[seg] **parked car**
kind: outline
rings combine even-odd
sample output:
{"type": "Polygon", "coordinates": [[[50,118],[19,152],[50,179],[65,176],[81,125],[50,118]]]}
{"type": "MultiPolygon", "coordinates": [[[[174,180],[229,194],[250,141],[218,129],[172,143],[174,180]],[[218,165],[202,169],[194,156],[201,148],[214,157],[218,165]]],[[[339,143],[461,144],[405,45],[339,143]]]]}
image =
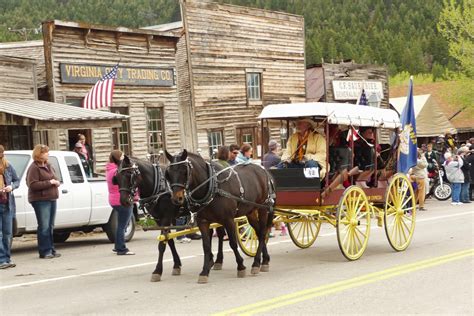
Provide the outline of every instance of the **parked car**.
{"type": "MultiPolygon", "coordinates": [[[[65,242],[73,231],[90,232],[100,226],[106,233],[109,240],[114,242],[117,225],[117,215],[108,202],[108,193],[107,184],[104,177],[87,178],[81,163],[77,154],[73,152],[59,151],[49,151],[49,162],[54,168],[61,184],[59,188],[59,198],[57,202],[54,237],[55,242],[65,242]]],[[[33,208],[28,201],[28,188],[26,182],[26,176],[28,168],[33,161],[31,157],[31,151],[6,151],[5,156],[15,169],[20,179],[20,187],[14,191],[16,202],[16,218],[14,218],[14,236],[20,236],[26,233],[35,233],[37,229],[37,222],[33,208]]],[[[126,230],[126,241],[130,241],[134,234],[138,208],[134,207],[134,217],[133,217],[126,230]]]]}

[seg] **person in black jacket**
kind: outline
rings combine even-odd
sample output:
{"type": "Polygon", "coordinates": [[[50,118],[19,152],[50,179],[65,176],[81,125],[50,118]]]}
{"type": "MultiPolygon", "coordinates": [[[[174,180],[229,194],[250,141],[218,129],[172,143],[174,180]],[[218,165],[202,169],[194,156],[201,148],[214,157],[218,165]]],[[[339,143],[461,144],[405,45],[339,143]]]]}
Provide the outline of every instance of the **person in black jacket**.
{"type": "Polygon", "coordinates": [[[474,183],[474,144],[472,143],[471,143],[470,150],[469,154],[466,156],[466,160],[470,165],[470,182],[469,195],[470,201],[474,201],[473,193],[474,183]]]}
{"type": "Polygon", "coordinates": [[[461,147],[458,151],[458,154],[463,161],[463,165],[461,169],[464,175],[464,182],[461,187],[461,199],[460,199],[462,203],[471,203],[469,193],[470,189],[469,189],[471,181],[471,173],[470,169],[472,169],[473,168],[471,164],[468,160],[468,156],[470,156],[470,151],[468,147],[464,146],[465,147],[461,147]]]}

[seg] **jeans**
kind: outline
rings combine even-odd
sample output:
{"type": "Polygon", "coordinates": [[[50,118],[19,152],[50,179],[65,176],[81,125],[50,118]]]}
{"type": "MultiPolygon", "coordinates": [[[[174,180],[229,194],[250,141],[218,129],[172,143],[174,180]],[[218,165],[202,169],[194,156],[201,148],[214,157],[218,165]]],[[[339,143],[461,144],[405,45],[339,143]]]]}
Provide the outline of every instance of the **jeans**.
{"type": "Polygon", "coordinates": [[[8,203],[6,204],[0,204],[0,264],[5,263],[9,263],[10,261],[11,250],[10,247],[12,238],[13,218],[13,213],[9,209],[8,203]]]}
{"type": "Polygon", "coordinates": [[[460,202],[460,198],[461,190],[462,183],[451,183],[452,187],[452,201],[453,203],[457,203],[460,202]]]}
{"type": "Polygon", "coordinates": [[[461,187],[461,191],[460,198],[461,202],[465,203],[470,202],[470,196],[469,191],[470,183],[463,183],[461,187]]]}
{"type": "Polygon", "coordinates": [[[55,218],[57,206],[56,200],[51,201],[35,201],[31,203],[34,209],[38,225],[37,231],[38,249],[40,257],[44,257],[44,256],[56,253],[54,246],[53,234],[55,218]]]}
{"type": "Polygon", "coordinates": [[[127,227],[132,216],[132,207],[130,206],[128,207],[119,205],[121,206],[113,206],[114,211],[117,213],[117,227],[115,239],[115,250],[119,253],[124,253],[130,250],[126,247],[125,240],[125,231],[127,227]]]}

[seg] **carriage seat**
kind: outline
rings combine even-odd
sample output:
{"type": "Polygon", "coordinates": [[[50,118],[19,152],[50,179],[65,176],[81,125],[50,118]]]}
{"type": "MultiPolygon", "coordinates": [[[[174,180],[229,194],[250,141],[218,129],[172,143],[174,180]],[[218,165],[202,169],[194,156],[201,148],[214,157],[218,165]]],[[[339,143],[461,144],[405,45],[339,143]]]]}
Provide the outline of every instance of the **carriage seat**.
{"type": "Polygon", "coordinates": [[[284,168],[282,169],[270,169],[269,171],[273,178],[275,183],[276,191],[289,191],[304,190],[302,191],[311,190],[320,190],[322,186],[322,179],[318,178],[308,178],[304,172],[304,168],[284,168]]]}

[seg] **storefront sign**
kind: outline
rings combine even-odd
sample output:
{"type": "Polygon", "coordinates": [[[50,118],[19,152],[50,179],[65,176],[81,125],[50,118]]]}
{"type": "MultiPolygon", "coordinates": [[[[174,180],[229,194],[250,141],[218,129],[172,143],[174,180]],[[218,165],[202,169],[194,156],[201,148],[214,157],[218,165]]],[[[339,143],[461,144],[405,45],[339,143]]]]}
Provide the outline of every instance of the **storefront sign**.
{"type": "MultiPolygon", "coordinates": [[[[116,85],[153,86],[174,86],[174,69],[167,68],[135,67],[121,66],[119,65],[117,76],[116,85]]],[[[60,65],[61,83],[89,84],[95,84],[102,76],[110,71],[113,67],[113,65],[109,66],[97,65],[66,64],[62,63],[60,65]]]]}
{"type": "Polygon", "coordinates": [[[334,80],[332,81],[334,96],[334,100],[357,100],[361,93],[362,87],[364,90],[367,98],[374,93],[382,100],[384,99],[383,86],[381,81],[365,81],[343,80],[334,80]]]}

